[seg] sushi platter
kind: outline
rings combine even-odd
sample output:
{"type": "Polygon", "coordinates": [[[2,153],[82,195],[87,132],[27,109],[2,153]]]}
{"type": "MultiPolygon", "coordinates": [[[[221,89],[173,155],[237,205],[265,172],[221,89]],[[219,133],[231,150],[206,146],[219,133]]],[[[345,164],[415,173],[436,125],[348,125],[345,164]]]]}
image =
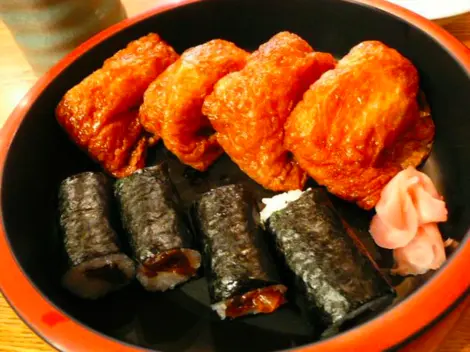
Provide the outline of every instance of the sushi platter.
{"type": "MultiPolygon", "coordinates": [[[[136,40],[104,62],[102,67],[68,90],[56,108],[56,119],[72,142],[101,168],[65,177],[57,191],[59,226],[67,263],[60,281],[64,289],[85,302],[95,302],[124,290],[141,290],[149,302],[183,294],[198,302],[192,313],[228,336],[232,324],[242,321],[280,331],[276,345],[295,346],[336,335],[376,316],[413,291],[423,278],[442,266],[456,241],[442,238],[438,225],[448,219],[446,204],[427,175],[419,169],[432,149],[435,130],[431,112],[420,92],[418,73],[412,63],[398,52],[378,41],[361,42],[338,62],[331,54],[314,51],[307,42],[293,33],[280,32],[251,53],[219,38],[188,49],[180,55],[158,35],[153,33],[136,40]]],[[[249,341],[241,342],[232,337],[237,350],[247,348],[249,341]]]]}

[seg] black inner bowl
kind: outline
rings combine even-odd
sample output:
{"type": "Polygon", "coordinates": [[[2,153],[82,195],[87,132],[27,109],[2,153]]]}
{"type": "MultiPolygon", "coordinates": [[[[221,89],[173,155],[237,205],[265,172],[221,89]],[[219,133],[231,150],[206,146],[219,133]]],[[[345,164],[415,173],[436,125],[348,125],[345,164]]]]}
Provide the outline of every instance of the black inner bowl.
{"type": "MultiPolygon", "coordinates": [[[[330,52],[339,58],[361,41],[375,39],[395,48],[414,62],[421,74],[421,85],[430,103],[437,130],[433,151],[424,168],[446,199],[450,215],[449,221],[441,227],[444,235],[461,241],[469,224],[469,208],[465,201],[470,198],[470,184],[467,180],[470,163],[470,145],[468,141],[470,101],[470,75],[427,33],[377,9],[347,1],[311,0],[222,1],[218,0],[192,4],[153,16],[115,34],[76,60],[51,83],[34,103],[16,134],[7,158],[2,185],[2,204],[5,225],[12,249],[23,270],[34,284],[52,303],[82,323],[106,335],[137,345],[164,351],[270,351],[289,348],[311,342],[310,333],[295,308],[287,305],[274,314],[221,322],[208,308],[209,300],[205,279],[201,278],[168,293],[147,293],[136,283],[104,299],[94,302],[84,301],[74,297],[60,286],[63,260],[63,250],[56,224],[57,192],[59,182],[66,177],[85,170],[99,170],[97,166],[68,139],[55,120],[54,109],[64,93],[91,72],[101,66],[104,60],[133,40],[152,31],[158,33],[179,51],[215,38],[231,40],[242,47],[253,50],[279,31],[289,30],[305,38],[316,50],[330,52]]],[[[160,146],[149,152],[149,165],[164,158],[170,161],[171,174],[184,200],[189,202],[197,194],[217,184],[244,182],[260,197],[264,192],[244,175],[224,155],[208,172],[201,174],[183,166],[160,146]]],[[[361,217],[360,212],[346,211],[353,220],[361,217]]]]}

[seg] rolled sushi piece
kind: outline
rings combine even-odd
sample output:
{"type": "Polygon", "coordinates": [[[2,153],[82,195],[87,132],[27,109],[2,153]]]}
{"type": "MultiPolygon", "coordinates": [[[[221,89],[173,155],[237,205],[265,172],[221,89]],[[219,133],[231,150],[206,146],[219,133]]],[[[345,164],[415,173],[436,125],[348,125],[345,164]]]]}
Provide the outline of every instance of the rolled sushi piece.
{"type": "Polygon", "coordinates": [[[325,338],[346,329],[355,323],[372,316],[388,306],[396,296],[394,290],[380,273],[376,265],[358,242],[349,235],[342,220],[333,208],[325,189],[309,189],[304,192],[284,193],[262,201],[267,205],[262,216],[269,232],[274,236],[276,247],[287,268],[294,280],[297,294],[301,297],[299,306],[309,321],[325,338]]]}
{"type": "Polygon", "coordinates": [[[196,275],[201,263],[201,256],[199,252],[191,248],[191,234],[180,207],[179,197],[170,179],[167,164],[163,163],[156,166],[148,167],[135,172],[129,176],[118,180],[115,184],[115,194],[120,206],[122,223],[129,236],[134,255],[139,264],[137,271],[137,278],[145,289],[149,291],[165,291],[185,282],[196,275]]]}
{"type": "Polygon", "coordinates": [[[67,178],[59,186],[59,221],[64,240],[65,251],[69,262],[69,267],[62,279],[63,286],[79,297],[89,299],[97,299],[128,284],[135,276],[135,263],[125,254],[121,250],[117,235],[111,224],[110,216],[112,197],[112,182],[104,173],[85,172],[67,178]]]}
{"type": "Polygon", "coordinates": [[[228,185],[214,189],[203,195],[193,208],[193,217],[199,230],[204,250],[204,260],[206,275],[208,282],[212,309],[216,311],[221,319],[230,318],[235,318],[251,314],[266,313],[272,313],[285,302],[286,287],[280,283],[278,275],[269,253],[263,242],[263,233],[255,221],[254,215],[255,211],[254,204],[249,194],[242,185],[228,185]]]}

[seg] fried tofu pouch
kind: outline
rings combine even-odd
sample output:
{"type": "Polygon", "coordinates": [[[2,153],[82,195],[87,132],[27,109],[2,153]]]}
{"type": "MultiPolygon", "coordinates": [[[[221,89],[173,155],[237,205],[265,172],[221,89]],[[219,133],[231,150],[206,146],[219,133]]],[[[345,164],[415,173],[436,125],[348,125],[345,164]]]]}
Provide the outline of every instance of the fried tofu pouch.
{"type": "Polygon", "coordinates": [[[285,143],[302,167],[320,184],[326,186],[330,192],[346,200],[355,202],[364,209],[370,209],[375,206],[385,185],[403,168],[419,165],[429,153],[434,136],[434,124],[428,112],[420,113],[418,101],[419,83],[418,72],[411,62],[395,50],[377,41],[367,41],[356,46],[340,61],[335,69],[326,73],[311,86],[289,117],[285,126],[286,136],[285,143]]]}
{"type": "Polygon", "coordinates": [[[105,61],[102,67],[91,74],[67,92],[56,108],[56,117],[59,123],[77,145],[83,149],[109,173],[116,177],[123,177],[144,166],[145,160],[145,154],[148,142],[138,118],[138,108],[142,102],[144,92],[152,81],[166,68],[178,58],[178,54],[156,34],[151,33],[132,42],[105,61]]]}
{"type": "Polygon", "coordinates": [[[241,69],[245,64],[249,54],[232,43],[224,40],[217,39],[186,50],[177,61],[170,66],[149,86],[144,96],[144,102],[139,111],[139,116],[141,123],[146,130],[154,135],[151,143],[156,143],[161,136],[167,149],[177,156],[181,162],[191,166],[197,170],[204,171],[223,153],[212,130],[208,119],[202,112],[202,105],[205,97],[212,92],[213,87],[216,82],[228,73],[241,69]]]}
{"type": "Polygon", "coordinates": [[[211,95],[206,98],[203,107],[203,113],[208,116],[211,123],[216,132],[218,142],[234,162],[251,178],[266,188],[275,191],[283,191],[303,188],[307,175],[291,157],[283,145],[285,121],[292,109],[312,83],[326,71],[334,67],[336,60],[329,54],[314,52],[307,42],[296,35],[288,32],[280,32],[249,56],[246,66],[242,70],[229,74],[217,82],[211,95]]]}

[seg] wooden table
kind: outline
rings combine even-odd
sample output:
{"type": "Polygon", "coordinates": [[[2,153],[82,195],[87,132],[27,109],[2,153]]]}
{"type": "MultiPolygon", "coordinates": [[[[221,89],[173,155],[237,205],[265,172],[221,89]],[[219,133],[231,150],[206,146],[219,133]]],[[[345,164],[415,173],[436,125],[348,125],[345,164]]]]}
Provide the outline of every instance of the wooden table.
{"type": "MultiPolygon", "coordinates": [[[[35,82],[37,78],[5,26],[0,21],[0,126],[3,124],[15,106],[27,91],[35,82]]],[[[406,351],[421,351],[431,352],[439,345],[438,352],[470,352],[470,298],[444,319],[441,323],[422,339],[407,348],[406,351]]],[[[11,352],[23,352],[52,351],[54,350],[36,335],[20,320],[0,294],[0,351],[11,352]]],[[[470,47],[470,13],[448,21],[438,23],[470,47]]],[[[129,16],[132,16],[155,5],[158,0],[122,0],[129,16]]]]}

